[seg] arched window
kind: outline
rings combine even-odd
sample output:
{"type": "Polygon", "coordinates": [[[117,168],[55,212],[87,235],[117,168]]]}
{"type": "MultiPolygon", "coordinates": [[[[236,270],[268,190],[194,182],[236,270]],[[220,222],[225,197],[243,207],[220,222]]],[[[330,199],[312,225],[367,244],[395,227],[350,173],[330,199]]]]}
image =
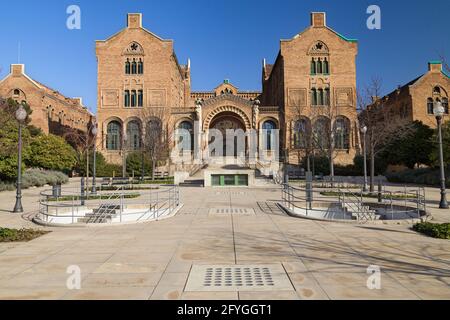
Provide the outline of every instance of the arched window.
{"type": "Polygon", "coordinates": [[[324,93],[323,89],[319,89],[318,92],[318,99],[317,104],[321,106],[324,105],[324,93]]]}
{"type": "Polygon", "coordinates": [[[20,90],[18,89],[14,89],[13,93],[15,97],[16,96],[19,96],[20,94],[20,90]]]}
{"type": "Polygon", "coordinates": [[[117,121],[112,121],[108,124],[107,129],[107,144],[106,146],[107,150],[120,150],[121,146],[121,140],[120,142],[122,128],[120,123],[117,121]]]}
{"type": "Polygon", "coordinates": [[[311,105],[316,106],[317,104],[317,91],[314,87],[311,91],[311,105]]]}
{"type": "Polygon", "coordinates": [[[131,66],[130,61],[128,58],[125,63],[125,74],[129,75],[131,72],[131,66]]]}
{"type": "Polygon", "coordinates": [[[308,143],[308,139],[310,131],[310,126],[309,122],[305,119],[300,119],[295,122],[294,127],[294,148],[299,149],[303,149],[307,147],[308,143]]]}
{"type": "Polygon", "coordinates": [[[324,149],[328,148],[329,144],[329,132],[330,126],[329,122],[330,122],[327,118],[321,117],[315,121],[313,128],[313,142],[315,147],[320,149],[324,149]]]}
{"type": "Polygon", "coordinates": [[[140,126],[138,122],[134,120],[128,123],[127,128],[127,139],[129,144],[129,148],[132,150],[139,150],[141,145],[141,137],[140,126]]]}
{"type": "Polygon", "coordinates": [[[449,111],[448,98],[443,98],[442,101],[442,105],[444,108],[446,114],[449,114],[449,111]]]}
{"type": "Polygon", "coordinates": [[[178,128],[183,130],[181,133],[180,138],[182,138],[183,145],[183,149],[186,150],[193,150],[194,148],[194,137],[193,126],[191,122],[187,121],[184,121],[179,124],[178,128]]]}
{"type": "Polygon", "coordinates": [[[272,120],[268,120],[263,123],[262,129],[264,130],[263,132],[265,135],[265,140],[266,138],[265,144],[266,150],[271,151],[273,148],[272,140],[274,135],[274,130],[276,129],[276,125],[272,120]]]}
{"type": "Polygon", "coordinates": [[[324,58],[323,65],[323,73],[327,75],[330,73],[329,70],[329,63],[327,59],[328,58],[324,58]]]}
{"type": "Polygon", "coordinates": [[[138,90],[138,107],[143,107],[143,98],[144,100],[143,94],[143,90],[138,90]]]}
{"type": "Polygon", "coordinates": [[[136,90],[132,90],[131,93],[131,107],[136,107],[136,106],[137,100],[136,102],[137,95],[136,90]]]}
{"type": "Polygon", "coordinates": [[[125,90],[124,97],[124,106],[126,107],[130,107],[130,92],[129,90],[125,90]]]}
{"type": "Polygon", "coordinates": [[[345,118],[339,118],[335,120],[334,129],[334,140],[335,148],[338,149],[349,149],[349,143],[350,145],[349,138],[349,129],[350,125],[349,124],[349,120],[345,118]]]}
{"type": "Polygon", "coordinates": [[[316,73],[316,63],[314,58],[312,58],[311,63],[311,75],[315,75],[316,73]]]}
{"type": "Polygon", "coordinates": [[[138,71],[137,69],[138,73],[137,71],[138,74],[143,74],[144,72],[144,65],[142,59],[139,59],[138,66],[138,71]]]}
{"type": "Polygon", "coordinates": [[[434,107],[433,100],[432,98],[428,98],[427,101],[427,112],[428,114],[432,114],[434,113],[433,111],[434,107]]]}
{"type": "Polygon", "coordinates": [[[137,72],[137,64],[136,59],[133,59],[132,64],[131,72],[132,74],[136,74],[137,72]]]}
{"type": "Polygon", "coordinates": [[[317,64],[317,72],[318,74],[322,74],[323,72],[322,61],[319,57],[318,59],[317,64]]]}

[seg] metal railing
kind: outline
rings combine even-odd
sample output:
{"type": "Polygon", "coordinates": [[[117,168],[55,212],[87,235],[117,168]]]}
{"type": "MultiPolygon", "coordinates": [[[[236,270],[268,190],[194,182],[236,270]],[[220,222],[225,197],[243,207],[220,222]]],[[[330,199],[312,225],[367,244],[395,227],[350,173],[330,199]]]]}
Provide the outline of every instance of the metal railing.
{"type": "Polygon", "coordinates": [[[163,216],[168,216],[175,212],[179,207],[180,203],[180,195],[178,186],[172,185],[162,185],[158,186],[152,185],[153,189],[137,190],[126,190],[123,186],[114,191],[99,191],[95,194],[89,193],[84,193],[77,189],[62,189],[60,193],[55,196],[52,190],[46,190],[40,193],[38,219],[46,223],[65,224],[86,223],[84,224],[97,223],[136,222],[150,220],[156,220],[163,216]]]}
{"type": "Polygon", "coordinates": [[[422,187],[409,188],[405,187],[401,190],[387,190],[385,188],[373,193],[367,192],[363,192],[361,187],[359,191],[340,187],[330,188],[329,186],[319,187],[315,184],[310,188],[288,184],[282,184],[282,203],[284,207],[293,212],[301,212],[306,216],[311,216],[315,214],[323,216],[325,219],[334,220],[350,219],[362,223],[378,218],[386,220],[409,219],[420,219],[426,212],[426,204],[425,189],[422,187]]]}

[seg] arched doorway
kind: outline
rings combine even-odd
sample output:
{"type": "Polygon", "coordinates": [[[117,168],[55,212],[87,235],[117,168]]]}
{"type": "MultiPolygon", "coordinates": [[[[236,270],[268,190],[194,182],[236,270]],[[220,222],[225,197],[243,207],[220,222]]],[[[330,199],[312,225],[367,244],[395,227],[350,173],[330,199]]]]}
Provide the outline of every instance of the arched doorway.
{"type": "MultiPolygon", "coordinates": [[[[235,135],[233,141],[228,141],[226,133],[227,133],[227,130],[233,130],[237,133],[246,131],[246,126],[244,120],[237,114],[233,112],[229,111],[225,111],[218,114],[211,120],[210,124],[209,129],[215,129],[221,132],[222,136],[223,146],[223,151],[222,155],[229,157],[231,156],[236,157],[241,153],[245,153],[247,146],[246,138],[235,135]],[[240,150],[242,145],[245,150],[240,150]],[[239,139],[243,139],[243,141],[239,141],[239,139]],[[231,154],[229,150],[233,150],[231,154]],[[230,142],[232,144],[230,147],[230,142]]],[[[210,133],[209,144],[213,142],[215,138],[210,133]]],[[[214,151],[212,156],[215,156],[214,151]]]]}

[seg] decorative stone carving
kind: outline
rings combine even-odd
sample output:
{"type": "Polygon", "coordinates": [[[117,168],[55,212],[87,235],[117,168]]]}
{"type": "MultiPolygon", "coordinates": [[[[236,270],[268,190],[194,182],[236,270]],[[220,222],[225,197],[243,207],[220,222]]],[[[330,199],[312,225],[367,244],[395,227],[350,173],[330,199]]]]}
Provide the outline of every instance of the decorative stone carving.
{"type": "Polygon", "coordinates": [[[123,54],[126,55],[144,55],[144,51],[142,46],[138,43],[137,42],[133,42],[124,50],[123,54]]]}
{"type": "Polygon", "coordinates": [[[352,106],[353,104],[353,92],[352,88],[336,88],[335,91],[335,98],[336,106],[352,106]]]}
{"type": "Polygon", "coordinates": [[[149,106],[157,106],[161,107],[166,106],[166,91],[163,89],[149,89],[148,92],[149,106]]]}
{"type": "Polygon", "coordinates": [[[102,93],[102,105],[106,107],[117,107],[119,104],[119,91],[114,89],[104,89],[102,93]]]}
{"type": "Polygon", "coordinates": [[[260,101],[256,99],[254,100],[253,109],[253,121],[252,125],[256,130],[258,122],[259,118],[259,111],[260,101]]]}
{"type": "Polygon", "coordinates": [[[195,104],[195,108],[196,118],[198,122],[199,126],[199,131],[202,132],[202,108],[203,100],[199,98],[200,99],[196,99],[195,104]]]}
{"type": "Polygon", "coordinates": [[[329,52],[329,50],[327,46],[324,42],[320,41],[316,41],[312,47],[311,48],[309,52],[311,54],[328,54],[329,52]]]}

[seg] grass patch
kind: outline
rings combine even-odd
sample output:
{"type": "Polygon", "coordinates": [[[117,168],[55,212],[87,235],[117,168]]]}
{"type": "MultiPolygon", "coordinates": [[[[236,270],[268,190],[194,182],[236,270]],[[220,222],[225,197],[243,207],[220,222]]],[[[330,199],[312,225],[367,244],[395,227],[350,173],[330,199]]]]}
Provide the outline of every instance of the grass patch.
{"type": "MultiPolygon", "coordinates": [[[[340,195],[341,194],[348,196],[356,195],[357,197],[361,196],[358,193],[354,194],[345,192],[341,193],[333,191],[323,191],[319,193],[324,196],[330,196],[336,197],[340,195]]],[[[410,195],[399,195],[393,194],[392,199],[414,199],[417,197],[410,195]]],[[[378,199],[378,194],[374,193],[376,194],[363,194],[363,198],[371,198],[378,199]]],[[[384,199],[391,199],[390,195],[383,194],[382,197],[384,199]]]]}
{"type": "Polygon", "coordinates": [[[445,239],[450,239],[450,223],[436,224],[437,223],[423,222],[422,223],[418,223],[413,226],[413,230],[414,230],[418,232],[429,236],[434,238],[445,239]]]}
{"type": "MultiPolygon", "coordinates": [[[[53,201],[70,201],[75,200],[73,201],[78,201],[82,200],[81,196],[76,195],[78,196],[70,196],[54,197],[50,197],[49,196],[48,201],[52,202],[53,201]]],[[[105,195],[95,195],[97,196],[92,195],[84,196],[83,199],[86,200],[106,200],[108,199],[112,196],[107,194],[105,195]]],[[[123,198],[126,199],[132,199],[137,198],[141,195],[137,193],[132,193],[134,194],[124,194],[123,198]]]]}
{"type": "Polygon", "coordinates": [[[44,235],[48,233],[50,232],[48,231],[37,230],[31,229],[16,229],[0,228],[0,242],[27,242],[44,235]]]}

